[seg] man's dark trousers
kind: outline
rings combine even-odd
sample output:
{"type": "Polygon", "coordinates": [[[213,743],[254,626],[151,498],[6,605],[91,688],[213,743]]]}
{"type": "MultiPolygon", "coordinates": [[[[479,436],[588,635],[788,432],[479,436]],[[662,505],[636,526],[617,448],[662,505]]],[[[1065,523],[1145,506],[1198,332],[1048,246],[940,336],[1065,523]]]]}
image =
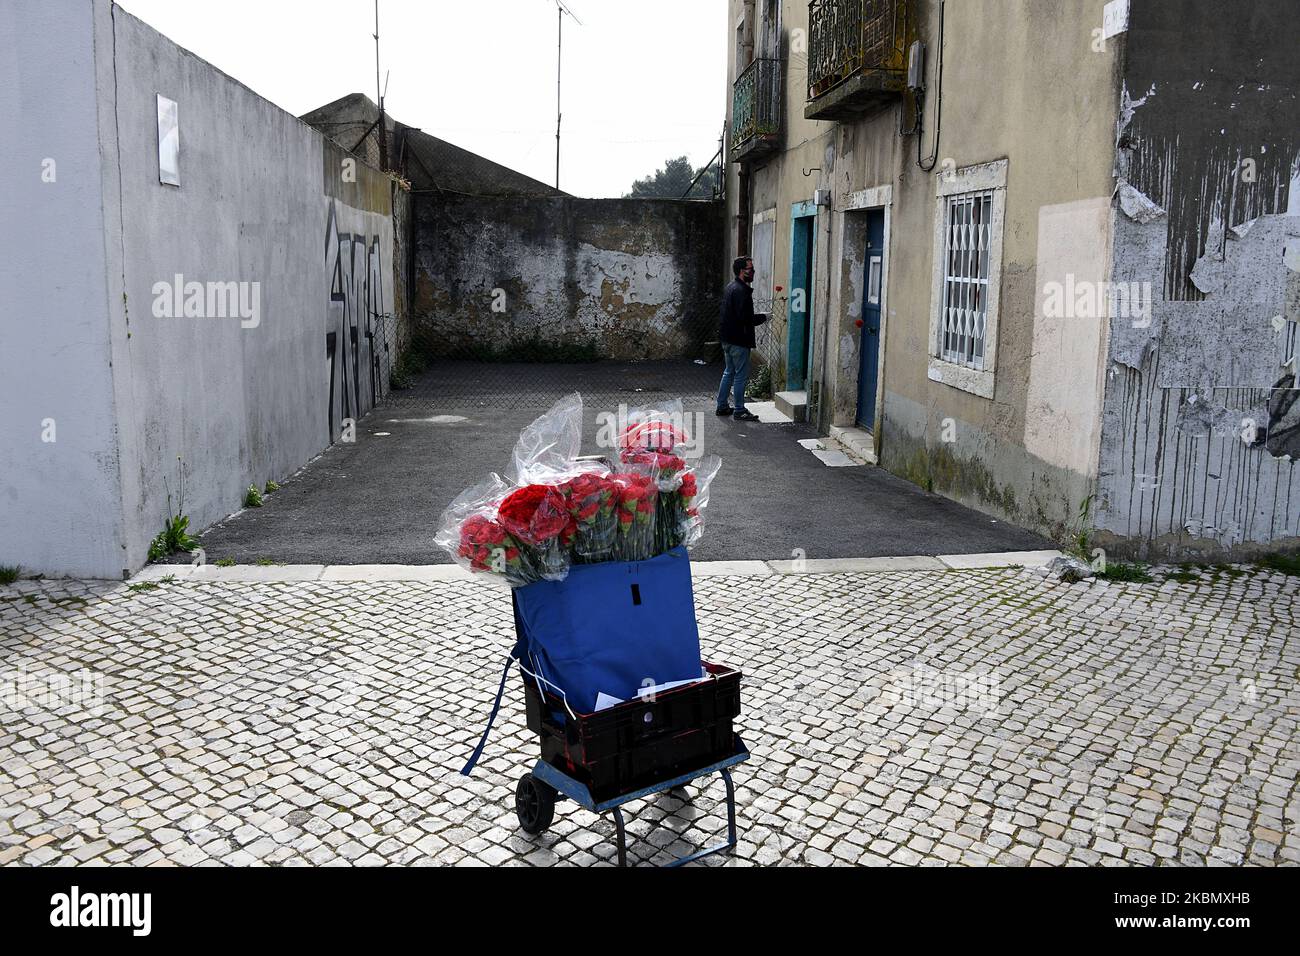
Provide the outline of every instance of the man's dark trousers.
{"type": "Polygon", "coordinates": [[[735,413],[746,412],[744,395],[749,375],[750,353],[755,346],[754,327],[768,319],[766,315],[753,313],[752,287],[738,278],[729,284],[724,292],[721,311],[720,336],[725,362],[725,366],[717,398],[717,408],[721,413],[727,408],[728,391],[732,392],[735,413]]]}

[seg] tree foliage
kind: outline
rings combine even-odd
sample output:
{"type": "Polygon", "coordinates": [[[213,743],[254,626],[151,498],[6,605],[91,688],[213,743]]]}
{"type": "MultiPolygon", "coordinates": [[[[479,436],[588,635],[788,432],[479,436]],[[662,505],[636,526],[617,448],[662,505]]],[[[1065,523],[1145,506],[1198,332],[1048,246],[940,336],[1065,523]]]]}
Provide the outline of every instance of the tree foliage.
{"type": "MultiPolygon", "coordinates": [[[[666,160],[664,166],[645,178],[636,180],[626,198],[683,198],[695,177],[701,170],[692,166],[686,155],[666,160]]],[[[715,162],[706,168],[687,198],[698,199],[708,199],[714,196],[718,180],[718,168],[715,162]]]]}

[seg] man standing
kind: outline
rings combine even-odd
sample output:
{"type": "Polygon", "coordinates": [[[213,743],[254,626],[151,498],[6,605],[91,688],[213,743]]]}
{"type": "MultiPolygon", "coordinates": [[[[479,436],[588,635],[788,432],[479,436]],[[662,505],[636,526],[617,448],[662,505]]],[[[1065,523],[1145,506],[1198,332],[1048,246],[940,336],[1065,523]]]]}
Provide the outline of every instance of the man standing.
{"type": "Polygon", "coordinates": [[[750,352],[755,346],[754,327],[768,320],[768,314],[754,314],[752,283],[754,276],[753,260],[742,255],[733,261],[733,274],[735,278],[725,289],[722,301],[720,328],[720,336],[725,362],[725,367],[718,394],[716,414],[720,416],[732,415],[736,421],[756,421],[758,417],[745,409],[745,390],[749,374],[750,352]],[[728,390],[734,393],[734,408],[727,404],[728,390]]]}

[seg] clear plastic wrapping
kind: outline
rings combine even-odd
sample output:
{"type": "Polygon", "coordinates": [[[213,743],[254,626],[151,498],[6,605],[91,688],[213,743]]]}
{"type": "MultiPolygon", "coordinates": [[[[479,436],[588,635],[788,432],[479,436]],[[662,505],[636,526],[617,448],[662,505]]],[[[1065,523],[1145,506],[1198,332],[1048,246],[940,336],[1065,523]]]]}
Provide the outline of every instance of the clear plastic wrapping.
{"type": "Polygon", "coordinates": [[[583,405],[580,393],[568,394],[523,430],[514,448],[507,477],[492,474],[454,499],[440,518],[434,541],[463,567],[476,572],[494,574],[513,587],[566,577],[571,563],[646,560],[682,544],[692,547],[703,533],[702,509],[707,505],[709,485],[722,463],[715,455],[693,462],[685,454],[691,447],[680,400],[632,410],[618,436],[617,462],[608,463],[580,458],[583,405]]]}
{"type": "Polygon", "coordinates": [[[709,455],[701,459],[683,478],[674,503],[675,527],[679,542],[689,549],[699,541],[704,531],[703,512],[708,503],[710,487],[723,462],[718,455],[709,455]]]}
{"type": "Polygon", "coordinates": [[[512,586],[521,586],[540,579],[532,567],[519,543],[497,520],[498,505],[512,487],[495,473],[483,481],[469,488],[451,502],[441,515],[434,541],[451,555],[457,564],[471,571],[496,574],[512,586]]]}
{"type": "Polygon", "coordinates": [[[512,453],[512,463],[507,476],[513,483],[522,486],[535,483],[554,484],[563,476],[573,472],[575,460],[579,457],[581,450],[583,403],[580,393],[573,392],[557,401],[550,409],[522,430],[512,453]]]}

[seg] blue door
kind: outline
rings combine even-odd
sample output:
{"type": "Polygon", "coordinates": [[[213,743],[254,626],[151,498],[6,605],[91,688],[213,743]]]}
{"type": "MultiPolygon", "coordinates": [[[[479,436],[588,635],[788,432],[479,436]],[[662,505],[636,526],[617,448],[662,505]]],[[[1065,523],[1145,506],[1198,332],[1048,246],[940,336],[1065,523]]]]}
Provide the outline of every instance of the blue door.
{"type": "Polygon", "coordinates": [[[883,210],[874,210],[867,213],[867,237],[864,270],[862,321],[860,332],[860,363],[859,370],[857,423],[864,428],[874,429],[876,395],[878,382],[881,320],[881,295],[883,284],[883,210]]]}
{"type": "Polygon", "coordinates": [[[787,355],[786,389],[801,390],[806,387],[810,348],[813,284],[815,206],[809,202],[795,205],[792,218],[791,269],[788,304],[787,355]]]}

